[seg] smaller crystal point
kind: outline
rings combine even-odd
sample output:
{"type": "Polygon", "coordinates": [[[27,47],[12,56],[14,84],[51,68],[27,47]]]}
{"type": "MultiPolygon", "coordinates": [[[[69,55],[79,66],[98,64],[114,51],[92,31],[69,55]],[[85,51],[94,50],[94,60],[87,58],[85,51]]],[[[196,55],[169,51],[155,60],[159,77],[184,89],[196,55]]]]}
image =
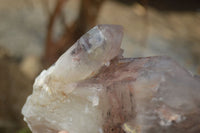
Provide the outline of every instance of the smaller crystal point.
{"type": "Polygon", "coordinates": [[[52,75],[60,80],[62,78],[68,83],[73,82],[87,78],[96,73],[104,64],[108,62],[115,57],[118,56],[120,52],[120,48],[122,40],[123,33],[123,29],[121,26],[117,25],[98,25],[100,26],[96,26],[89,31],[85,34],[67,51],[61,56],[55,64],[55,67],[53,68],[52,75]]]}

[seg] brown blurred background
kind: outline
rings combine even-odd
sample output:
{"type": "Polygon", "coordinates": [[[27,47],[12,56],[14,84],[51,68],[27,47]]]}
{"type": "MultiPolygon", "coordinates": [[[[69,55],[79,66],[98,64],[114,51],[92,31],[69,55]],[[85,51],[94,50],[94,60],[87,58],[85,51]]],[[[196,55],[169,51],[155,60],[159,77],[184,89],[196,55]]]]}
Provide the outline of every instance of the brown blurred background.
{"type": "Polygon", "coordinates": [[[193,74],[200,74],[200,0],[110,0],[0,0],[0,133],[26,133],[30,132],[24,122],[21,113],[21,109],[27,97],[31,92],[34,79],[39,73],[43,69],[49,66],[84,33],[97,24],[118,24],[124,26],[124,36],[122,44],[124,51],[124,56],[129,57],[139,57],[161,55],[169,56],[185,67],[193,74]]]}

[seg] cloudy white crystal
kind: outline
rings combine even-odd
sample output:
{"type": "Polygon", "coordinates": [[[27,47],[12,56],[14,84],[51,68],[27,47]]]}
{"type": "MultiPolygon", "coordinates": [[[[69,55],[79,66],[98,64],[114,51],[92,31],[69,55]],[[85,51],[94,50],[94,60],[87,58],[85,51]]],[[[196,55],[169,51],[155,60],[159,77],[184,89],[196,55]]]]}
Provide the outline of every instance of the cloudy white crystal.
{"type": "Polygon", "coordinates": [[[47,70],[44,70],[36,79],[33,88],[33,93],[28,99],[22,110],[22,112],[29,126],[34,133],[43,133],[41,132],[52,133],[61,130],[67,130],[71,133],[79,133],[83,131],[90,133],[98,133],[102,127],[102,122],[101,111],[98,107],[94,107],[99,104],[98,90],[91,87],[88,92],[88,88],[85,88],[86,91],[82,91],[81,87],[77,87],[78,82],[90,77],[97,73],[102,66],[103,66],[105,62],[108,62],[119,54],[122,37],[123,34],[121,26],[113,25],[100,25],[95,27],[83,36],[67,51],[60,57],[56,63],[47,70]],[[87,105],[86,114],[84,113],[85,105],[87,105]],[[84,128],[90,125],[87,129],[84,128]],[[72,90],[77,89],[74,91],[72,90]]]}

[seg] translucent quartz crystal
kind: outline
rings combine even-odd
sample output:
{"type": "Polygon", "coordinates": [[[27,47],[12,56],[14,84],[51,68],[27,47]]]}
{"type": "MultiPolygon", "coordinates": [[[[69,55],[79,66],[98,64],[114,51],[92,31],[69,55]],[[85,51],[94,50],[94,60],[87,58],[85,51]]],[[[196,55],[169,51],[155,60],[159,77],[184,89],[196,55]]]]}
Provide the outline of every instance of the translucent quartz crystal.
{"type": "Polygon", "coordinates": [[[64,129],[70,133],[200,133],[200,80],[197,76],[193,76],[187,71],[168,57],[126,58],[121,57],[122,51],[120,48],[123,32],[121,26],[111,25],[98,25],[84,35],[67,51],[61,56],[55,64],[47,70],[45,70],[37,77],[33,86],[33,91],[32,95],[28,97],[22,111],[25,120],[28,124],[33,133],[56,133],[64,129]]]}

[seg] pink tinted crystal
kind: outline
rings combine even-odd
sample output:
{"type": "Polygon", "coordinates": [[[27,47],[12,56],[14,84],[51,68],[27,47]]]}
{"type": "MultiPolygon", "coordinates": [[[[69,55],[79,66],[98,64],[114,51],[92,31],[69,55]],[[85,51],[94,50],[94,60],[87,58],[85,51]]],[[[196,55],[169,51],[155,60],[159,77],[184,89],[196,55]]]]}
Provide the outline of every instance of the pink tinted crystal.
{"type": "Polygon", "coordinates": [[[70,49],[59,58],[55,65],[41,73],[35,81],[33,93],[27,100],[23,108],[22,112],[29,126],[34,133],[55,133],[62,130],[70,131],[68,133],[200,133],[200,79],[187,71],[174,61],[167,57],[126,58],[121,57],[120,46],[123,34],[121,26],[111,25],[100,25],[95,27],[78,40],[70,49]]]}

